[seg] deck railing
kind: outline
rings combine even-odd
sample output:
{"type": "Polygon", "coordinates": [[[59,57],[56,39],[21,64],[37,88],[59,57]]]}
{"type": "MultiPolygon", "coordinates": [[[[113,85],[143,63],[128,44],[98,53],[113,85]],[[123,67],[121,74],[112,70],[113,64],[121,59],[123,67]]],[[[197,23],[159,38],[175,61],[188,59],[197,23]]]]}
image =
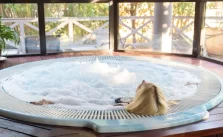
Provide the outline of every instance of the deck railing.
{"type": "MultiPolygon", "coordinates": [[[[87,35],[85,35],[80,38],[76,41],[75,40],[75,44],[83,44],[85,40],[86,40],[93,35],[96,35],[96,33],[105,28],[108,28],[109,23],[109,19],[110,18],[102,16],[104,17],[74,17],[52,18],[47,18],[45,19],[46,23],[52,22],[53,23],[59,23],[56,27],[52,28],[46,32],[46,35],[51,35],[67,25],[68,25],[68,36],[71,41],[73,41],[74,37],[73,33],[74,31],[74,25],[75,25],[87,32],[87,35]],[[104,21],[104,23],[100,26],[99,26],[95,29],[94,30],[84,25],[85,24],[81,23],[86,21],[104,21]]],[[[126,39],[134,34],[136,34],[142,38],[143,40],[144,38],[145,43],[151,43],[152,39],[147,36],[146,36],[139,32],[140,30],[148,24],[153,22],[153,16],[149,16],[137,17],[136,16],[124,17],[123,16],[119,18],[120,25],[121,25],[127,29],[128,29],[128,34],[124,36],[120,33],[121,37],[125,39],[126,39]],[[124,20],[139,20],[142,19],[146,19],[146,21],[135,29],[134,29],[128,24],[123,21],[124,20]]],[[[10,27],[13,29],[17,27],[18,27],[20,37],[21,41],[19,46],[18,49],[20,53],[24,54],[26,53],[25,44],[25,39],[27,36],[25,33],[25,26],[27,26],[37,33],[37,35],[39,30],[38,25],[34,25],[33,23],[38,24],[38,18],[2,18],[3,23],[11,23],[10,27]]],[[[182,28],[178,28],[173,22],[172,26],[173,28],[177,34],[182,36],[186,41],[192,43],[193,39],[193,29],[191,29],[191,33],[188,36],[185,32],[189,27],[193,26],[194,22],[194,17],[192,16],[175,16],[174,15],[173,20],[177,19],[182,20],[187,19],[189,20],[186,25],[182,28]]],[[[206,19],[206,26],[211,26],[208,22],[207,20],[222,20],[222,17],[207,17],[206,19]]],[[[15,46],[12,42],[8,41],[7,43],[11,45],[15,46]]],[[[105,38],[106,39],[109,37],[105,38]]]]}

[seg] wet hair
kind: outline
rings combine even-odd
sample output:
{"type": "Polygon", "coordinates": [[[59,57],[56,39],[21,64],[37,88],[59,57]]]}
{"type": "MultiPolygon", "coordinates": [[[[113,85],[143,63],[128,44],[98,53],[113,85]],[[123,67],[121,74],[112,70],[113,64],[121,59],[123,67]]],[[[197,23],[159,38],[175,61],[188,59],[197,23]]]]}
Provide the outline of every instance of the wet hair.
{"type": "Polygon", "coordinates": [[[167,113],[169,108],[168,106],[168,102],[166,101],[165,97],[162,92],[161,89],[154,84],[152,83],[148,83],[143,80],[141,84],[138,87],[136,91],[136,94],[133,100],[130,104],[126,105],[125,108],[128,112],[135,114],[144,115],[161,115],[167,113]]]}

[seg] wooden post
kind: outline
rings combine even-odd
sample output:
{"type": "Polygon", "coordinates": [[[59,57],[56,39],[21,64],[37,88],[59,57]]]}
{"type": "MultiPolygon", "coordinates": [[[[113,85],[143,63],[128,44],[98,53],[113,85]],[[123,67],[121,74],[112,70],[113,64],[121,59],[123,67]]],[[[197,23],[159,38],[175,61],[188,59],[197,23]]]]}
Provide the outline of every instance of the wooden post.
{"type": "Polygon", "coordinates": [[[197,2],[195,8],[195,14],[194,31],[194,35],[193,40],[194,38],[193,44],[193,48],[192,53],[194,57],[200,57],[200,55],[207,56],[207,52],[205,48],[205,39],[206,41],[205,34],[205,22],[206,6],[206,2],[197,2]]]}
{"type": "Polygon", "coordinates": [[[39,29],[40,45],[40,51],[41,55],[46,55],[47,51],[46,46],[46,35],[45,26],[45,22],[44,7],[44,3],[38,2],[38,17],[39,15],[38,19],[39,29]]]}
{"type": "Polygon", "coordinates": [[[109,47],[110,51],[116,51],[114,52],[118,51],[119,47],[119,28],[118,26],[119,22],[119,18],[118,14],[119,16],[118,0],[113,0],[109,2],[109,38],[110,42],[109,47]]]}
{"type": "Polygon", "coordinates": [[[155,6],[154,11],[155,9],[154,18],[154,25],[153,42],[153,49],[154,51],[165,52],[170,53],[171,52],[172,40],[172,4],[169,2],[161,3],[157,2],[159,3],[155,3],[155,6]]]}
{"type": "Polygon", "coordinates": [[[18,23],[20,24],[20,48],[19,52],[22,52],[22,54],[26,54],[26,50],[25,45],[26,47],[25,42],[25,37],[24,24],[23,22],[18,23]]]}

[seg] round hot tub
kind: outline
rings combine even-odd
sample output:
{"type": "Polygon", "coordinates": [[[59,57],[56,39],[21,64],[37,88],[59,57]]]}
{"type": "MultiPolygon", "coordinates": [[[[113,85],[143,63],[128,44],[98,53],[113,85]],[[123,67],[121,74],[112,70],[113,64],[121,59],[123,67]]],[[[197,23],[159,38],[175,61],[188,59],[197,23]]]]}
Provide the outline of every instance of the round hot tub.
{"type": "Polygon", "coordinates": [[[47,124],[68,126],[87,127],[91,128],[100,133],[111,132],[124,132],[139,131],[155,129],[176,126],[185,124],[208,118],[208,110],[222,101],[222,84],[218,77],[209,71],[190,65],[177,62],[167,61],[158,59],[143,57],[109,56],[85,56],[78,57],[55,59],[35,62],[23,64],[1,70],[0,73],[1,88],[0,95],[0,114],[4,116],[26,121],[47,124]],[[114,99],[118,97],[134,97],[136,89],[142,80],[152,82],[159,86],[168,100],[178,100],[178,104],[172,106],[167,114],[158,116],[149,116],[135,115],[127,112],[123,106],[114,106],[114,99]],[[31,104],[28,102],[40,100],[45,99],[55,102],[56,104],[39,106],[31,104]]]}

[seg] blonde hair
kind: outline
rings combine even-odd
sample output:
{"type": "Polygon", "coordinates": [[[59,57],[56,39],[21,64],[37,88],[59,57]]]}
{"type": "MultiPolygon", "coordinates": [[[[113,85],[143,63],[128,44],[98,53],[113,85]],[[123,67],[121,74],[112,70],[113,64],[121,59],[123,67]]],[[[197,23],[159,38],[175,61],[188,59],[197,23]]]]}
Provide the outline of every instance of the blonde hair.
{"type": "Polygon", "coordinates": [[[143,79],[143,81],[139,86],[137,89],[135,98],[133,100],[130,104],[126,105],[125,108],[128,112],[141,115],[161,115],[167,113],[169,108],[168,105],[168,104],[160,88],[155,85],[156,84],[150,83],[146,83],[143,79]]]}

